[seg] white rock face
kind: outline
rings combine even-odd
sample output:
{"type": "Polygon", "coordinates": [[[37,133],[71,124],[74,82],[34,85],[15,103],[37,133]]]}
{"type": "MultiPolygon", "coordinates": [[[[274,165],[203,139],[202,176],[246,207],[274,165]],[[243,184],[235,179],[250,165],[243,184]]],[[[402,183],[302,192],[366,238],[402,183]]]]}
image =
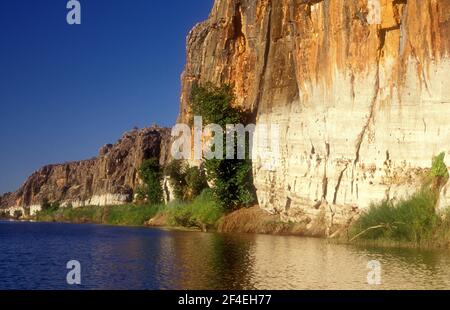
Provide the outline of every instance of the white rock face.
{"type": "Polygon", "coordinates": [[[162,184],[164,195],[164,201],[166,204],[176,199],[173,187],[170,181],[170,177],[166,176],[164,176],[162,184]]]}
{"type": "Polygon", "coordinates": [[[29,207],[30,211],[30,215],[33,216],[34,216],[39,212],[42,210],[42,206],[40,205],[33,205],[29,207]]]}
{"type": "MultiPolygon", "coordinates": [[[[75,208],[83,207],[88,206],[110,206],[121,205],[126,204],[129,198],[128,195],[115,194],[107,193],[109,194],[99,195],[95,195],[90,198],[90,199],[83,201],[76,201],[70,202],[71,205],[75,208]]],[[[61,206],[66,207],[70,203],[65,203],[61,206]]]]}
{"type": "MultiPolygon", "coordinates": [[[[432,157],[442,152],[450,153],[450,80],[444,77],[450,72],[450,62],[447,58],[438,65],[432,64],[427,84],[428,91],[420,91],[424,87],[418,76],[415,62],[411,59],[408,63],[407,80],[399,97],[390,97],[391,87],[385,80],[375,81],[377,68],[373,68],[359,81],[353,81],[354,96],[350,96],[352,84],[348,74],[336,73],[335,80],[337,84],[333,92],[334,97],[322,100],[327,96],[320,87],[309,85],[307,97],[275,107],[269,112],[258,115],[258,123],[281,124],[280,144],[281,148],[281,159],[275,171],[269,171],[255,167],[255,182],[261,207],[273,212],[284,213],[293,220],[300,209],[300,221],[304,213],[315,216],[322,208],[329,209],[336,218],[348,218],[350,210],[357,208],[363,209],[384,199],[401,199],[411,195],[419,188],[422,174],[431,166],[432,157]]],[[[382,76],[387,79],[386,72],[382,76]]],[[[394,88],[393,93],[399,91],[394,88]]],[[[258,150],[258,145],[253,146],[258,150]]]]}
{"type": "Polygon", "coordinates": [[[268,149],[254,145],[261,158],[254,157],[254,180],[260,206],[270,212],[282,214],[286,220],[308,222],[325,221],[331,230],[333,225],[346,223],[372,203],[387,199],[402,199],[418,191],[422,176],[431,166],[432,157],[442,152],[450,156],[450,59],[450,1],[420,0],[397,1],[382,0],[377,24],[368,22],[370,11],[366,1],[324,0],[320,1],[246,0],[216,0],[209,19],[195,27],[188,37],[187,62],[183,76],[183,87],[180,122],[188,123],[190,115],[190,91],[195,82],[234,85],[235,104],[255,116],[257,124],[275,124],[280,126],[280,159],[275,165],[263,155],[268,149]]]}
{"type": "MultiPolygon", "coordinates": [[[[83,201],[68,201],[61,203],[61,207],[64,208],[68,207],[70,205],[74,208],[78,208],[88,206],[110,206],[121,205],[126,204],[129,198],[128,195],[113,194],[109,193],[109,194],[100,195],[96,195],[87,200],[83,201]]],[[[28,210],[31,216],[34,216],[43,209],[41,205],[32,205],[24,207],[20,206],[16,206],[5,209],[12,217],[16,211],[20,211],[22,214],[26,214],[28,210]]]]}
{"type": "Polygon", "coordinates": [[[13,217],[14,217],[16,212],[20,212],[23,216],[25,213],[25,209],[22,207],[17,206],[15,207],[11,207],[7,209],[6,210],[12,218],[13,217]]]}

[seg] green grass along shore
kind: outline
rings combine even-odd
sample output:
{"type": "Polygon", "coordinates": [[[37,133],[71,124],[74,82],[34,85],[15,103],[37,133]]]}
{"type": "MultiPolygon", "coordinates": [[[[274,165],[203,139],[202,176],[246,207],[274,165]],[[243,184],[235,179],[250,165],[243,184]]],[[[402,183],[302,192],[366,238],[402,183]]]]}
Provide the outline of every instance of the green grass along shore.
{"type": "MultiPolygon", "coordinates": [[[[216,204],[209,193],[205,192],[191,203],[182,203],[174,202],[168,205],[138,205],[130,204],[118,206],[107,206],[103,207],[93,206],[78,208],[62,208],[55,210],[49,210],[38,213],[33,219],[39,222],[89,223],[122,226],[151,226],[203,231],[215,231],[231,233],[252,233],[324,237],[324,228],[318,224],[315,232],[307,231],[304,225],[300,224],[282,222],[277,216],[267,214],[258,207],[242,209],[228,214],[216,204]]],[[[334,241],[336,242],[367,246],[399,247],[438,248],[450,248],[450,214],[436,215],[433,206],[433,197],[428,193],[420,192],[409,199],[393,204],[386,202],[373,206],[348,228],[346,236],[342,235],[334,241]]]]}
{"type": "Polygon", "coordinates": [[[130,204],[114,206],[89,206],[77,208],[53,208],[39,212],[33,219],[40,222],[58,222],[81,223],[89,223],[123,226],[148,226],[151,219],[159,219],[154,226],[182,227],[190,229],[195,228],[206,230],[214,230],[217,222],[224,214],[223,209],[214,202],[209,191],[205,191],[192,202],[190,203],[173,202],[168,205],[159,205],[141,204],[143,205],[130,204]]]}
{"type": "MultiPolygon", "coordinates": [[[[220,204],[211,189],[206,189],[191,202],[173,202],[167,205],[157,204],[110,206],[103,207],[61,208],[57,206],[51,206],[45,210],[38,213],[35,217],[36,221],[54,222],[91,223],[128,226],[160,226],[194,228],[204,231],[236,232],[251,233],[292,234],[307,236],[326,237],[326,224],[318,221],[313,229],[307,228],[301,224],[282,222],[279,217],[269,215],[257,207],[251,208],[244,208],[234,211],[228,210],[220,204]]],[[[440,213],[435,212],[441,188],[449,180],[449,174],[444,161],[444,153],[433,159],[431,170],[423,176],[422,187],[416,194],[409,198],[398,201],[383,201],[372,206],[360,214],[358,219],[342,230],[346,232],[346,236],[341,232],[338,241],[342,242],[369,245],[421,247],[441,247],[450,248],[450,209],[440,213]]]]}
{"type": "MultiPolygon", "coordinates": [[[[276,216],[267,214],[258,207],[246,208],[229,213],[216,204],[210,191],[205,191],[191,203],[172,202],[168,205],[139,205],[131,204],[116,206],[92,206],[77,208],[66,208],[52,209],[39,212],[33,219],[39,222],[89,223],[122,226],[152,226],[203,231],[215,231],[233,233],[256,233],[324,237],[324,231],[318,222],[316,233],[306,230],[303,224],[287,223],[283,222],[276,216]]],[[[450,211],[443,214],[437,214],[434,209],[436,198],[431,191],[422,190],[412,197],[395,203],[385,202],[373,206],[362,215],[346,229],[347,234],[339,237],[336,242],[368,246],[436,248],[450,248],[450,211]]]]}

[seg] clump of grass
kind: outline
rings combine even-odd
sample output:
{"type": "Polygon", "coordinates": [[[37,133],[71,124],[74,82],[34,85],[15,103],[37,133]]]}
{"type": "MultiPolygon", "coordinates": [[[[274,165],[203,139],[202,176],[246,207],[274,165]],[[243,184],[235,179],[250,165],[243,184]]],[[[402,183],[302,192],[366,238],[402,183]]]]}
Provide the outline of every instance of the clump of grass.
{"type": "Polygon", "coordinates": [[[209,190],[204,190],[199,196],[190,203],[175,202],[170,204],[161,212],[165,212],[168,218],[168,224],[172,226],[191,227],[196,227],[204,229],[214,227],[218,221],[225,213],[224,209],[217,203],[212,192],[209,190]]]}
{"type": "Polygon", "coordinates": [[[130,205],[115,206],[108,208],[106,218],[107,224],[114,225],[135,226],[139,226],[143,225],[150,219],[156,215],[159,210],[159,207],[154,205],[145,205],[139,206],[128,204],[130,205]]]}
{"type": "Polygon", "coordinates": [[[410,198],[402,200],[396,203],[389,201],[385,201],[377,205],[373,205],[354,223],[350,229],[351,242],[358,239],[386,242],[404,242],[421,245],[433,243],[438,244],[447,243],[450,239],[450,213],[445,216],[439,216],[436,212],[436,206],[441,188],[449,180],[449,174],[448,169],[444,161],[445,153],[441,154],[433,158],[430,172],[424,179],[424,183],[422,189],[410,198]]]}
{"type": "Polygon", "coordinates": [[[418,243],[431,238],[434,232],[441,222],[441,218],[435,212],[436,195],[430,191],[426,190],[422,190],[410,198],[394,203],[386,201],[378,205],[374,205],[356,221],[351,230],[352,239],[383,240],[404,241],[418,243]]]}
{"type": "Polygon", "coordinates": [[[50,222],[54,221],[59,222],[70,222],[81,223],[85,222],[100,223],[102,222],[103,207],[84,207],[75,209],[70,208],[48,209],[44,209],[35,216],[38,221],[50,222]]]}

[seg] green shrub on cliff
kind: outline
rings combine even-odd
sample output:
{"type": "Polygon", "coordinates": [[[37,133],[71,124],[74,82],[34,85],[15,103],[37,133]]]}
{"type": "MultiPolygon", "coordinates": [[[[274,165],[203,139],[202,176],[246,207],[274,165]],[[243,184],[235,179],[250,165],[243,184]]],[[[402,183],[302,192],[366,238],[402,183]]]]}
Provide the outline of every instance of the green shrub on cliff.
{"type": "Polygon", "coordinates": [[[430,175],[432,183],[432,186],[435,191],[439,191],[442,187],[448,180],[449,178],[449,174],[447,166],[444,160],[445,158],[445,153],[442,153],[437,156],[433,158],[432,163],[431,172],[430,170],[430,175]]]}
{"type": "MultiPolygon", "coordinates": [[[[208,180],[213,184],[212,189],[216,201],[223,207],[232,210],[251,204],[255,199],[255,194],[252,176],[252,163],[249,157],[248,137],[246,138],[246,159],[230,159],[226,159],[226,146],[224,140],[223,151],[223,159],[214,159],[204,160],[208,180]]],[[[216,87],[211,84],[207,84],[203,86],[194,85],[191,95],[192,107],[192,111],[195,116],[202,116],[204,125],[213,124],[219,125],[224,129],[229,125],[243,124],[247,123],[247,115],[242,111],[234,107],[234,97],[231,86],[227,85],[216,87]]],[[[234,149],[235,158],[237,157],[237,142],[234,149]]]]}
{"type": "Polygon", "coordinates": [[[203,190],[209,187],[206,181],[206,176],[204,170],[198,167],[194,166],[195,167],[190,167],[186,169],[185,174],[185,178],[187,186],[184,194],[186,201],[191,201],[201,194],[203,190]]]}
{"type": "Polygon", "coordinates": [[[185,163],[180,160],[174,160],[166,166],[165,170],[165,174],[170,177],[170,181],[172,186],[174,190],[175,198],[181,201],[191,201],[201,194],[202,191],[208,187],[204,170],[199,167],[188,167],[185,163]]]}
{"type": "Polygon", "coordinates": [[[435,178],[442,178],[447,179],[449,178],[449,174],[447,166],[444,161],[445,157],[445,153],[442,153],[435,157],[434,157],[432,161],[431,176],[435,178]]]}
{"type": "Polygon", "coordinates": [[[143,180],[144,184],[137,192],[138,200],[145,201],[151,204],[160,204],[163,200],[162,177],[162,173],[158,158],[152,158],[144,161],[140,168],[139,173],[141,179],[143,180]]]}
{"type": "Polygon", "coordinates": [[[243,114],[239,109],[233,107],[232,104],[235,99],[230,85],[225,85],[217,87],[210,83],[201,86],[197,84],[194,85],[191,92],[192,112],[194,116],[202,116],[204,124],[217,124],[223,127],[224,129],[227,124],[237,124],[242,122],[243,114]]]}

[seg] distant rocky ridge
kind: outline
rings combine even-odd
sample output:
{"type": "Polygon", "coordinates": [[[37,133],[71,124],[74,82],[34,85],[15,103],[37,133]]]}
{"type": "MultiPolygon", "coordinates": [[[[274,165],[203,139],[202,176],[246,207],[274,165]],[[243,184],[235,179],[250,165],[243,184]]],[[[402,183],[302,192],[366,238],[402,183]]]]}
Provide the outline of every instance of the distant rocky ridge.
{"type": "Polygon", "coordinates": [[[165,164],[170,159],[170,129],[153,127],[140,130],[136,129],[126,133],[114,145],[108,144],[100,148],[98,157],[92,159],[61,164],[48,165],[33,173],[17,191],[0,196],[0,207],[13,215],[15,211],[32,214],[39,210],[43,201],[57,202],[64,206],[71,205],[75,207],[90,205],[115,205],[133,201],[134,193],[141,183],[138,173],[140,166],[144,160],[155,157],[160,159],[161,164],[165,164]]]}

